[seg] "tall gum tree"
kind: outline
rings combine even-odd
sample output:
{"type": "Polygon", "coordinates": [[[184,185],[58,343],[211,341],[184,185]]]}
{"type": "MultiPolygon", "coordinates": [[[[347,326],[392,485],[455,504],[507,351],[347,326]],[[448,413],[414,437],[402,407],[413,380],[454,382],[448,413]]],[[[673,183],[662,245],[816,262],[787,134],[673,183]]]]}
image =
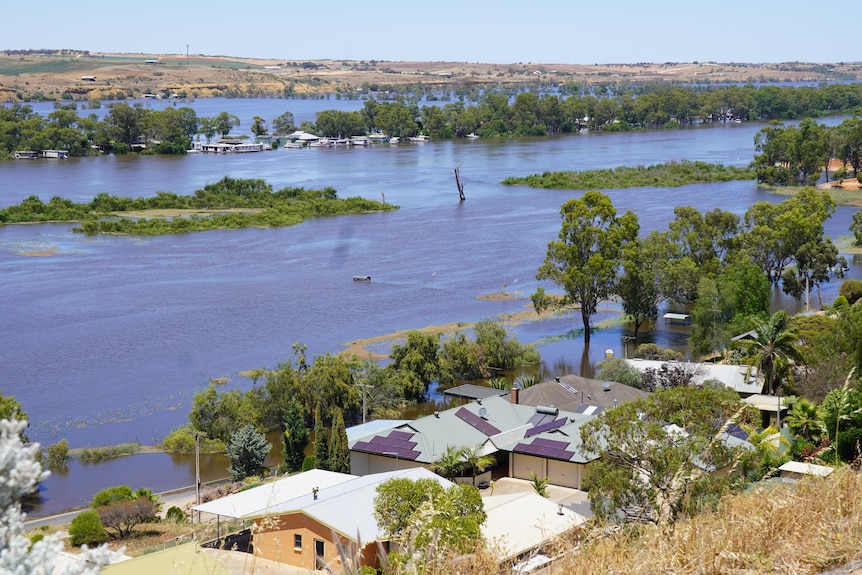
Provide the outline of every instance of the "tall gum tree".
{"type": "MultiPolygon", "coordinates": [[[[589,344],[591,333],[590,318],[596,313],[598,303],[615,293],[618,275],[626,246],[637,238],[639,227],[636,215],[629,210],[620,218],[610,199],[599,191],[589,191],[580,198],[568,200],[561,208],[562,224],[558,239],[549,243],[544,264],[538,269],[537,280],[552,280],[564,290],[564,297],[555,304],[561,305],[576,304],[580,306],[584,329],[584,344],[589,344]]],[[[540,312],[551,301],[543,295],[544,291],[541,287],[533,297],[536,310],[540,312]]]]}

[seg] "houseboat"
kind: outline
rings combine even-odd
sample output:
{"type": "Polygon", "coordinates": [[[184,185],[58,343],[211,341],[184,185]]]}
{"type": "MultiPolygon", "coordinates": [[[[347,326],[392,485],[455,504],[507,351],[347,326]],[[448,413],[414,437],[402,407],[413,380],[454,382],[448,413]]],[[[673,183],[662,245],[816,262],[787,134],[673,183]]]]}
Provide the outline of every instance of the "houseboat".
{"type": "Polygon", "coordinates": [[[418,136],[408,137],[409,141],[414,142],[422,143],[429,142],[430,140],[430,136],[424,135],[416,135],[418,136]]]}
{"type": "Polygon", "coordinates": [[[35,151],[23,151],[15,151],[12,156],[16,159],[37,159],[39,156],[39,152],[35,151]]]}
{"type": "Polygon", "coordinates": [[[368,137],[364,136],[354,136],[349,140],[350,145],[357,146],[366,146],[370,145],[370,141],[368,137]]]}
{"type": "Polygon", "coordinates": [[[45,158],[64,159],[69,158],[69,150],[42,150],[41,157],[45,158]]]}

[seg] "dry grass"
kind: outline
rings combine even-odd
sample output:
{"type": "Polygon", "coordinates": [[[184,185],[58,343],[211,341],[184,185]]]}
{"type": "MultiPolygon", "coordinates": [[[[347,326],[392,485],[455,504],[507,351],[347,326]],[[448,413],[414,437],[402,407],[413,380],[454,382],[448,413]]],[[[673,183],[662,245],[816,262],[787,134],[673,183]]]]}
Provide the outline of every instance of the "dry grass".
{"type": "Polygon", "coordinates": [[[660,573],[680,575],[739,574],[751,575],[768,574],[817,574],[862,556],[862,475],[849,470],[838,470],[831,478],[806,480],[795,485],[779,484],[747,494],[725,498],[717,511],[678,523],[673,531],[668,532],[656,527],[643,527],[638,533],[621,531],[586,545],[583,551],[571,554],[557,564],[554,572],[574,575],[599,573],[635,575],[660,573]]]}

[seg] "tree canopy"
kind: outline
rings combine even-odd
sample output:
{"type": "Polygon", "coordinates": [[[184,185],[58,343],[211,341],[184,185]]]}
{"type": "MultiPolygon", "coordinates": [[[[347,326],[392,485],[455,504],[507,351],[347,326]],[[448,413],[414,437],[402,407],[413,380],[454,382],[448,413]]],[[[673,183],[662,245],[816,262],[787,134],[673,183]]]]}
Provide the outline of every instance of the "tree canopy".
{"type": "Polygon", "coordinates": [[[471,551],[482,541],[481,526],[486,518],[481,496],[474,486],[459,484],[446,489],[435,479],[420,479],[415,481],[404,478],[395,478],[378,485],[375,500],[375,517],[379,526],[384,533],[398,540],[407,548],[424,549],[435,539],[440,547],[453,548],[463,553],[471,551]]]}
{"type": "Polygon", "coordinates": [[[581,436],[585,449],[600,457],[591,464],[591,470],[587,480],[591,509],[598,518],[612,522],[642,522],[665,524],[675,521],[677,517],[696,513],[705,505],[716,502],[729,485],[728,477],[715,471],[731,468],[742,456],[741,448],[732,447],[723,440],[729,424],[741,416],[741,402],[733,390],[682,386],[657,391],[647,398],[624,403],[616,408],[604,411],[582,428],[581,436]]]}
{"type": "MultiPolygon", "coordinates": [[[[579,305],[583,322],[585,343],[589,343],[591,332],[590,318],[596,313],[599,302],[613,294],[617,284],[618,271],[622,263],[623,252],[627,245],[637,238],[639,226],[636,215],[630,211],[618,218],[614,206],[606,195],[594,191],[585,193],[581,198],[569,200],[561,208],[562,225],[558,240],[549,242],[544,264],[538,270],[537,279],[552,281],[564,290],[564,297],[556,303],[561,305],[574,304],[579,305]]],[[[550,300],[542,300],[543,290],[533,299],[539,313],[550,300]]]]}

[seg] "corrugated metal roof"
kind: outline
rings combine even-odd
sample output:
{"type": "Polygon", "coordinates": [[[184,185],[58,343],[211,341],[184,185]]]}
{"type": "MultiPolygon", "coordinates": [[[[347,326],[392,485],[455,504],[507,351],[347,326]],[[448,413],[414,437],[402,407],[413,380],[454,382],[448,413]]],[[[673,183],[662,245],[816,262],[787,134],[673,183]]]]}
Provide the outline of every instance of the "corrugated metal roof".
{"type": "Polygon", "coordinates": [[[294,513],[301,513],[313,518],[319,522],[347,537],[355,540],[357,533],[364,544],[381,538],[374,515],[374,501],[377,487],[382,483],[394,478],[419,479],[432,479],[439,482],[446,489],[454,484],[424,468],[418,467],[356,477],[348,481],[319,490],[316,498],[310,494],[271,506],[258,515],[269,517],[294,513]]]}
{"type": "Polygon", "coordinates": [[[193,507],[192,509],[207,513],[234,518],[243,518],[258,515],[273,505],[296,498],[302,495],[310,494],[314,488],[321,490],[356,478],[356,476],[318,469],[314,469],[288,477],[193,507]]]}
{"type": "Polygon", "coordinates": [[[500,561],[517,557],[537,547],[545,542],[582,524],[586,521],[584,517],[565,507],[560,508],[557,504],[535,493],[526,492],[507,495],[490,496],[483,498],[487,519],[482,528],[483,535],[492,549],[498,549],[500,561]]]}

